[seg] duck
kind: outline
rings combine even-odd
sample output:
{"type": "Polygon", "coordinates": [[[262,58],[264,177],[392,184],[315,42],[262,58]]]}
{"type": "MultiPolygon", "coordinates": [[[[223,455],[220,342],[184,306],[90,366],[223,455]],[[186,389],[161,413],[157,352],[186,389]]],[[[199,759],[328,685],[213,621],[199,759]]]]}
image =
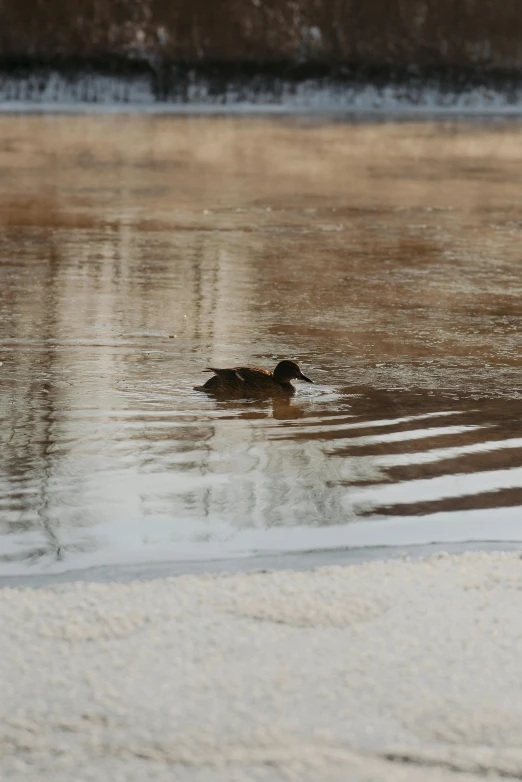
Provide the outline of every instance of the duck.
{"type": "Polygon", "coordinates": [[[194,390],[214,394],[251,396],[281,394],[293,395],[296,390],[291,381],[296,378],[309,383],[314,383],[311,379],[305,376],[296,362],[289,360],[284,360],[279,362],[273,371],[255,367],[243,367],[221,368],[207,367],[205,371],[210,371],[215,374],[201,386],[195,386],[194,390]]]}

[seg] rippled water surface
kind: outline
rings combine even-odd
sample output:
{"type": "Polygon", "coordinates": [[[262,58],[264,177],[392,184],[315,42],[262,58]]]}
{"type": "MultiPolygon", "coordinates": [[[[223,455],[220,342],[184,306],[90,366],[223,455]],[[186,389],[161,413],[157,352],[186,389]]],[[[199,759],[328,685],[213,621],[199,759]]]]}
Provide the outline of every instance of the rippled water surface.
{"type": "Polygon", "coordinates": [[[449,541],[522,541],[522,357],[522,127],[512,122],[359,124],[243,117],[59,116],[0,116],[0,424],[0,576],[54,573],[105,565],[206,560],[266,553],[449,541]],[[279,358],[297,358],[315,385],[301,384],[291,401],[215,401],[193,390],[206,366],[250,364],[272,367],[279,358]]]}

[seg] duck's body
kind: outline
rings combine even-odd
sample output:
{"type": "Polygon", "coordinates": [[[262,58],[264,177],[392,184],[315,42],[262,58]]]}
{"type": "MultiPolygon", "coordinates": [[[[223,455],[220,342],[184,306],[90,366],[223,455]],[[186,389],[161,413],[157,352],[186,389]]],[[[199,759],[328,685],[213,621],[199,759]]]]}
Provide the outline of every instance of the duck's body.
{"type": "Polygon", "coordinates": [[[309,382],[313,382],[302,373],[297,363],[287,360],[279,362],[273,372],[261,368],[251,367],[216,368],[210,367],[206,370],[215,373],[203,386],[196,386],[195,390],[216,394],[250,396],[281,394],[291,395],[295,393],[295,388],[291,381],[296,378],[309,382]]]}

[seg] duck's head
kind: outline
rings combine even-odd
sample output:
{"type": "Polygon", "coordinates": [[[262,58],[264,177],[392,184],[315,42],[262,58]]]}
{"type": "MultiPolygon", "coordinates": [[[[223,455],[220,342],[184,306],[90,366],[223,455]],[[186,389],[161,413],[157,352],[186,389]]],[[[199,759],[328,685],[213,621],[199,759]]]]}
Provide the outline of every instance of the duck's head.
{"type": "Polygon", "coordinates": [[[284,360],[279,362],[274,371],[273,376],[275,381],[279,383],[289,383],[294,379],[299,379],[310,383],[314,383],[311,379],[305,376],[296,362],[289,360],[284,360]]]}

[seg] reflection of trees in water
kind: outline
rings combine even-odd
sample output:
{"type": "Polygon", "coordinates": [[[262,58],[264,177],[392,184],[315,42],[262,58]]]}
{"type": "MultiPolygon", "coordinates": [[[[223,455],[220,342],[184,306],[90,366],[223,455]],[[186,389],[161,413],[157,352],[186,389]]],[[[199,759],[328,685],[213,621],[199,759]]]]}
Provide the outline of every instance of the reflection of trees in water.
{"type": "Polygon", "coordinates": [[[239,528],[296,525],[331,525],[365,517],[386,516],[420,516],[441,511],[454,512],[522,505],[522,488],[515,484],[521,479],[509,471],[522,465],[522,415],[522,403],[518,400],[454,400],[450,395],[431,397],[419,392],[386,392],[360,388],[358,397],[353,396],[350,413],[326,409],[322,415],[292,400],[282,406],[271,403],[219,402],[216,406],[216,416],[205,435],[205,454],[199,453],[189,467],[202,475],[202,483],[190,492],[179,491],[164,495],[164,507],[207,523],[206,540],[222,533],[218,521],[239,528]],[[493,480],[499,482],[499,489],[489,490],[473,477],[495,473],[493,480]],[[429,488],[432,478],[435,495],[425,500],[419,499],[417,486],[429,488]],[[399,487],[399,500],[386,501],[388,488],[399,487]],[[458,476],[473,479],[458,491],[458,476]],[[515,482],[512,487],[502,487],[506,480],[515,482]],[[277,407],[279,419],[272,417],[277,407]],[[437,495],[437,479],[442,481],[437,495]]]}
{"type": "MultiPolygon", "coordinates": [[[[309,407],[294,400],[277,399],[248,401],[234,400],[217,402],[211,422],[182,426],[156,433],[146,427],[136,434],[140,473],[153,469],[171,470],[172,485],[159,493],[142,495],[143,514],[167,513],[173,517],[185,517],[207,524],[207,538],[222,533],[218,521],[237,528],[278,525],[338,523],[343,518],[339,492],[333,491],[327,486],[328,466],[321,443],[293,437],[280,438],[281,425],[303,422],[304,428],[310,413],[309,407]]],[[[303,431],[300,423],[294,429],[296,435],[303,431]]],[[[184,533],[190,540],[192,533],[188,526],[184,533]]]]}
{"type": "MultiPolygon", "coordinates": [[[[23,562],[29,565],[41,564],[42,560],[61,562],[68,559],[68,555],[77,554],[83,554],[94,551],[98,548],[97,542],[90,536],[81,536],[75,533],[75,541],[61,542],[59,536],[60,529],[58,525],[52,527],[46,523],[45,519],[42,519],[45,541],[41,544],[31,544],[27,546],[21,545],[18,551],[0,555],[0,562],[8,563],[23,562]]],[[[80,527],[82,516],[77,517],[71,516],[67,526],[74,527],[80,527]]],[[[31,531],[36,531],[31,524],[31,531]]]]}
{"type": "MultiPolygon", "coordinates": [[[[63,513],[58,513],[62,491],[56,487],[62,463],[67,459],[68,450],[57,432],[57,412],[64,409],[63,390],[57,380],[61,369],[57,367],[58,355],[53,345],[59,336],[59,293],[60,256],[57,241],[44,238],[39,241],[33,237],[26,247],[27,255],[21,255],[15,248],[18,236],[16,232],[8,249],[19,267],[30,269],[33,284],[37,283],[39,295],[28,297],[24,279],[20,288],[16,284],[10,289],[13,311],[23,310],[23,317],[9,321],[4,334],[15,348],[6,363],[11,366],[11,376],[15,379],[4,398],[2,414],[5,432],[9,433],[2,450],[1,461],[4,511],[0,526],[3,533],[12,535],[21,548],[17,551],[3,554],[0,558],[3,562],[23,561],[33,563],[42,559],[62,560],[70,551],[85,551],[94,545],[89,538],[67,543],[63,538],[64,527],[63,513]],[[25,535],[41,537],[39,542],[25,545],[25,535]],[[27,323],[33,324],[32,333],[27,334],[27,323]]],[[[69,514],[66,525],[72,529],[80,523],[85,524],[85,514],[78,511],[69,514]]],[[[67,488],[69,495],[79,490],[81,483],[80,478],[67,488]]]]}
{"type": "Polygon", "coordinates": [[[522,401],[496,398],[480,400],[469,398],[454,400],[452,393],[427,395],[423,392],[384,392],[375,390],[360,400],[362,419],[366,418],[371,426],[355,428],[341,436],[338,443],[332,442],[329,453],[335,461],[352,467],[351,477],[339,480],[338,485],[346,488],[347,510],[355,511],[358,517],[374,517],[421,516],[445,511],[456,514],[460,511],[519,506],[522,502],[522,487],[516,485],[520,480],[512,468],[522,467],[522,401]],[[489,475],[496,487],[488,491],[489,475]],[[513,486],[502,486],[506,481],[513,486]]]}
{"type": "MultiPolygon", "coordinates": [[[[74,416],[75,401],[86,379],[96,395],[85,404],[103,407],[102,375],[125,381],[142,395],[131,394],[126,407],[137,407],[136,419],[157,393],[172,389],[176,352],[196,345],[207,355],[213,344],[217,305],[230,294],[220,275],[220,246],[204,233],[191,232],[186,236],[141,231],[131,224],[115,223],[110,227],[90,226],[61,228],[58,205],[52,207],[52,242],[45,227],[37,231],[31,222],[17,226],[7,247],[10,262],[14,257],[20,272],[10,291],[11,312],[20,311],[4,331],[15,347],[17,365],[12,374],[18,387],[12,389],[12,405],[6,402],[4,419],[8,438],[0,460],[6,512],[0,527],[20,549],[5,554],[4,561],[35,561],[42,558],[63,559],[70,552],[93,550],[95,543],[86,536],[80,537],[80,528],[95,521],[91,511],[77,509],[82,502],[89,505],[83,489],[92,483],[93,474],[78,475],[78,448],[83,436],[74,416]],[[93,353],[100,372],[88,366],[86,377],[81,349],[60,349],[59,342],[88,334],[94,321],[100,323],[99,341],[120,337],[131,349],[104,351],[101,343],[93,353]],[[166,328],[180,341],[172,341],[154,353],[150,330],[166,328]],[[39,296],[29,297],[28,290],[37,284],[39,296]],[[70,376],[73,387],[65,386],[70,376]]],[[[116,444],[135,448],[132,461],[144,472],[158,467],[180,473],[207,469],[198,459],[210,434],[208,425],[177,428],[164,449],[161,434],[147,430],[145,422],[141,433],[113,437],[116,444]],[[201,448],[196,459],[189,458],[195,444],[201,448]],[[186,451],[186,463],[177,458],[186,451]]],[[[48,212],[39,208],[33,215],[33,222],[48,221],[48,212]]]]}

